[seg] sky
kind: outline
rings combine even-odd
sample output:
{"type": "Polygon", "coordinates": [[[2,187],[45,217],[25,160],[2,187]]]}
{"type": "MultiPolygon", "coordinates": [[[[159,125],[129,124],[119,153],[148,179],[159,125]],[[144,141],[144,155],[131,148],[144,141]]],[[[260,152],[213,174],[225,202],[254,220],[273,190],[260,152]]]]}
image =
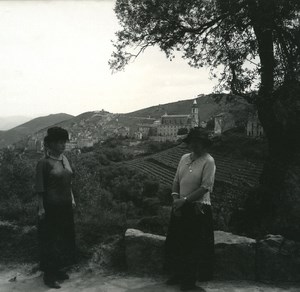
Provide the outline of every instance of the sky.
{"type": "Polygon", "coordinates": [[[112,41],[115,37],[115,33],[120,27],[113,10],[115,1],[91,1],[85,0],[69,1],[19,1],[0,1],[0,117],[4,117],[20,115],[34,117],[63,112],[68,114],[77,115],[84,112],[104,109],[114,113],[124,113],[155,105],[186,99],[190,99],[199,94],[211,93],[216,82],[209,79],[209,69],[198,69],[192,68],[178,55],[171,63],[157,46],[148,50],[126,68],[124,72],[112,73],[108,65],[108,61],[113,50],[112,41]]]}

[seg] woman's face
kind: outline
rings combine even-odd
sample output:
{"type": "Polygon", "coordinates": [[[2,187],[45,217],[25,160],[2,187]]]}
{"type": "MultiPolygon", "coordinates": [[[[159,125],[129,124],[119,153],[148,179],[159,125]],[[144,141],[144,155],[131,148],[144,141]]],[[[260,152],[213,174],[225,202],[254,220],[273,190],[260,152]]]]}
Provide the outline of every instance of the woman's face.
{"type": "Polygon", "coordinates": [[[51,142],[49,146],[50,150],[57,154],[62,154],[64,152],[66,144],[66,141],[62,140],[58,140],[60,141],[51,142]]]}
{"type": "Polygon", "coordinates": [[[196,154],[202,154],[205,149],[205,148],[201,140],[194,140],[196,141],[191,141],[189,144],[189,149],[196,154]]]}

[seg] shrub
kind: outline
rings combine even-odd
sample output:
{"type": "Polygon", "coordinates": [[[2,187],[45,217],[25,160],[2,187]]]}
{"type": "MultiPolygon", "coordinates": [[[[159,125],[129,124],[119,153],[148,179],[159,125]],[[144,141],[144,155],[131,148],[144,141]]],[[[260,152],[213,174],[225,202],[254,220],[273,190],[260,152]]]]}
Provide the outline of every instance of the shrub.
{"type": "Polygon", "coordinates": [[[179,143],[171,142],[172,141],[160,142],[152,141],[148,143],[147,148],[147,154],[157,153],[158,152],[168,149],[177,145],[179,143]]]}
{"type": "Polygon", "coordinates": [[[87,173],[85,177],[77,181],[76,187],[73,192],[76,193],[77,207],[75,214],[75,218],[78,244],[84,253],[88,253],[92,246],[104,240],[108,235],[123,233],[126,228],[126,206],[113,201],[113,195],[108,191],[101,188],[99,182],[96,182],[92,174],[87,173]]]}
{"type": "Polygon", "coordinates": [[[148,197],[157,197],[158,192],[159,188],[159,183],[153,178],[146,178],[144,182],[143,183],[143,196],[148,197]]]}
{"type": "Polygon", "coordinates": [[[161,186],[158,191],[158,193],[157,195],[162,205],[171,205],[172,201],[171,191],[172,193],[171,187],[165,186],[161,186]]]}
{"type": "Polygon", "coordinates": [[[143,209],[144,215],[156,215],[157,213],[157,211],[160,205],[160,202],[158,198],[145,198],[143,201],[143,209]]]}
{"type": "Polygon", "coordinates": [[[35,163],[29,160],[25,157],[21,157],[11,150],[5,150],[0,158],[0,198],[1,202],[0,209],[0,218],[3,220],[8,220],[15,221],[19,224],[34,224],[36,217],[36,196],[34,191],[35,163]]]}
{"type": "Polygon", "coordinates": [[[184,135],[188,133],[188,129],[186,128],[180,128],[177,133],[177,135],[184,135]]]}
{"type": "MultiPolygon", "coordinates": [[[[89,256],[93,246],[97,245],[112,236],[124,234],[128,221],[135,222],[145,216],[152,218],[146,225],[154,232],[163,232],[164,228],[158,221],[162,219],[159,214],[161,201],[168,203],[163,199],[165,190],[160,188],[159,184],[153,177],[138,171],[123,164],[116,164],[107,159],[106,154],[119,153],[120,149],[116,146],[105,154],[99,150],[80,154],[73,152],[67,152],[66,155],[74,169],[73,191],[77,206],[74,213],[77,242],[82,255],[89,256]],[[152,219],[154,214],[158,219],[152,219]],[[105,165],[108,161],[109,165],[105,165]]],[[[0,208],[0,219],[14,221],[21,225],[35,225],[37,217],[37,197],[34,191],[35,171],[37,157],[31,159],[17,155],[12,150],[4,151],[0,158],[0,197],[1,201],[0,208]]]]}
{"type": "Polygon", "coordinates": [[[158,216],[148,216],[150,217],[145,217],[141,218],[137,224],[137,228],[143,231],[143,232],[157,234],[164,235],[164,229],[163,224],[158,216]]]}

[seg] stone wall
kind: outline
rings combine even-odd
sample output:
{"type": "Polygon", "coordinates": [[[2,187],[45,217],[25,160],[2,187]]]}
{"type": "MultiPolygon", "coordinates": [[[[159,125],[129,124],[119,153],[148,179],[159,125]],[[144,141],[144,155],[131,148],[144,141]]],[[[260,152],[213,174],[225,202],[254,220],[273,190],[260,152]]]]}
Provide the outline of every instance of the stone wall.
{"type": "MultiPolygon", "coordinates": [[[[215,231],[215,279],[226,280],[249,280],[272,281],[300,281],[300,243],[294,242],[277,235],[269,235],[259,241],[249,238],[221,231],[215,231]]],[[[163,258],[165,237],[142,232],[135,229],[127,229],[125,236],[125,249],[127,266],[129,272],[136,274],[160,275],[164,273],[163,264],[163,258]]]]}

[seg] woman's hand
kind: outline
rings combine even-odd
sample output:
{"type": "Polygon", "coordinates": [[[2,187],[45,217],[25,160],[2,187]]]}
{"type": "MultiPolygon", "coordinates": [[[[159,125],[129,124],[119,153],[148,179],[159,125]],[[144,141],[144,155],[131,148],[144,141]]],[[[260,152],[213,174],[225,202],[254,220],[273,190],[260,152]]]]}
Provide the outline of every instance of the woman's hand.
{"type": "Polygon", "coordinates": [[[45,210],[42,206],[42,208],[39,208],[38,213],[38,218],[41,220],[45,218],[45,210]]]}
{"type": "Polygon", "coordinates": [[[181,198],[182,199],[175,199],[173,203],[173,208],[175,211],[181,208],[184,204],[185,203],[185,199],[181,198]]]}
{"type": "Polygon", "coordinates": [[[173,192],[172,195],[171,193],[173,204],[175,200],[180,199],[180,195],[177,193],[173,192]]]}
{"type": "Polygon", "coordinates": [[[72,205],[73,211],[76,207],[76,205],[73,192],[71,188],[71,195],[72,201],[72,205]]]}

